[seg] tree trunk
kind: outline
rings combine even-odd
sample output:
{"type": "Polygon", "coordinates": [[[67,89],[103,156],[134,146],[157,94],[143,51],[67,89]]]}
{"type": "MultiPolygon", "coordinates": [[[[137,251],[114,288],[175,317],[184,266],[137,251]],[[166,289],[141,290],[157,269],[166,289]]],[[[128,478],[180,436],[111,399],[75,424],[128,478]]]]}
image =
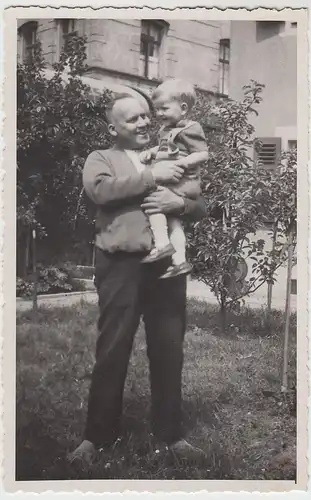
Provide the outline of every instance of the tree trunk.
{"type": "Polygon", "coordinates": [[[37,295],[38,279],[37,275],[36,246],[36,229],[33,229],[32,232],[33,252],[32,250],[33,271],[33,310],[35,314],[35,317],[37,314],[38,306],[37,299],[37,295]]]}
{"type": "Polygon", "coordinates": [[[294,231],[290,230],[288,238],[288,255],[287,278],[286,298],[285,315],[285,326],[283,348],[283,358],[281,390],[284,393],[286,393],[288,388],[288,351],[289,337],[290,315],[290,310],[291,288],[291,282],[293,258],[293,232],[294,231]]]}
{"type": "MultiPolygon", "coordinates": [[[[272,265],[272,269],[275,264],[274,257],[275,249],[278,225],[276,221],[273,228],[272,245],[272,259],[273,257],[272,265]]],[[[267,300],[267,313],[271,313],[272,303],[272,297],[273,283],[268,283],[267,300]]],[[[273,277],[274,275],[274,270],[273,272],[273,277]]]]}
{"type": "Polygon", "coordinates": [[[227,313],[226,300],[226,296],[222,294],[221,293],[220,302],[220,318],[221,326],[223,333],[225,333],[227,329],[227,313]]]}
{"type": "Polygon", "coordinates": [[[29,257],[30,253],[31,235],[31,229],[28,225],[27,229],[26,238],[25,254],[24,271],[24,276],[28,276],[27,275],[29,268],[29,257]]]}
{"type": "Polygon", "coordinates": [[[96,250],[95,243],[93,244],[92,257],[92,267],[95,267],[95,256],[96,250]]]}

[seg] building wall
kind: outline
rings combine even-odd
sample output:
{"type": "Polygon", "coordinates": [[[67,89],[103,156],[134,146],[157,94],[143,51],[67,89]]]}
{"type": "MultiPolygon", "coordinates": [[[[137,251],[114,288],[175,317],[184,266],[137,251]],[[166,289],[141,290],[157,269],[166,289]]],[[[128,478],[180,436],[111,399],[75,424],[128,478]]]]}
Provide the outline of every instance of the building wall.
{"type": "Polygon", "coordinates": [[[251,118],[256,130],[256,136],[261,137],[282,137],[282,148],[287,148],[287,140],[297,140],[296,126],[297,118],[297,48],[296,27],[291,23],[275,22],[231,21],[231,41],[229,95],[234,99],[241,99],[243,95],[242,86],[248,83],[252,79],[266,85],[262,94],[263,100],[258,108],[259,116],[251,118]]]}
{"type": "MultiPolygon", "coordinates": [[[[159,71],[159,80],[174,77],[183,78],[190,81],[207,91],[217,93],[219,88],[219,41],[222,35],[222,26],[226,23],[214,21],[180,20],[168,20],[169,25],[161,44],[159,71]]],[[[113,82],[138,85],[146,89],[150,89],[156,85],[158,81],[144,78],[140,73],[140,47],[141,21],[134,19],[122,20],[82,19],[77,21],[76,28],[80,34],[85,34],[88,40],[87,49],[87,63],[90,67],[89,75],[104,80],[113,82]]],[[[57,61],[59,50],[59,34],[56,20],[50,19],[40,19],[38,27],[38,37],[41,41],[47,61],[51,64],[57,61]]],[[[18,25],[22,25],[25,20],[19,20],[18,25]]]]}

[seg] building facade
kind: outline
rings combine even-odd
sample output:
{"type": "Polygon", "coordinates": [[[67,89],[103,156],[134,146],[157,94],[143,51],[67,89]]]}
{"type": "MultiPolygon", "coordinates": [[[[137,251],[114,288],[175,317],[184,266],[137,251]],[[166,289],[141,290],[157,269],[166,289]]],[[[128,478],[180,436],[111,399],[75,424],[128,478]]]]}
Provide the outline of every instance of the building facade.
{"type": "Polygon", "coordinates": [[[297,23],[281,21],[242,21],[127,19],[30,19],[18,21],[18,54],[20,61],[31,56],[35,41],[40,39],[46,60],[50,66],[59,60],[61,50],[69,33],[74,31],[87,37],[87,76],[95,80],[100,80],[106,85],[122,84],[134,86],[149,92],[163,80],[172,77],[188,80],[213,97],[226,96],[238,100],[243,99],[243,86],[253,80],[265,85],[258,115],[249,117],[255,127],[256,135],[262,142],[262,149],[258,159],[268,167],[275,166],[281,150],[297,146],[297,23]]]}
{"type": "Polygon", "coordinates": [[[297,23],[281,21],[232,21],[230,28],[230,63],[229,96],[238,100],[243,98],[243,85],[248,84],[251,79],[265,85],[262,95],[263,100],[258,107],[258,116],[252,115],[251,120],[255,128],[257,137],[262,140],[263,147],[259,155],[262,162],[268,166],[273,166],[281,149],[286,150],[297,146],[297,23]]]}
{"type": "Polygon", "coordinates": [[[20,59],[30,56],[35,40],[40,40],[46,60],[51,65],[59,60],[60,52],[68,33],[75,31],[87,37],[87,64],[89,68],[87,76],[109,83],[128,84],[139,87],[143,90],[150,90],[163,80],[172,77],[186,79],[212,95],[224,94],[228,93],[228,77],[227,64],[221,59],[222,41],[228,23],[203,20],[158,20],[148,19],[144,20],[130,19],[40,19],[36,20],[18,20],[18,54],[20,59]]]}

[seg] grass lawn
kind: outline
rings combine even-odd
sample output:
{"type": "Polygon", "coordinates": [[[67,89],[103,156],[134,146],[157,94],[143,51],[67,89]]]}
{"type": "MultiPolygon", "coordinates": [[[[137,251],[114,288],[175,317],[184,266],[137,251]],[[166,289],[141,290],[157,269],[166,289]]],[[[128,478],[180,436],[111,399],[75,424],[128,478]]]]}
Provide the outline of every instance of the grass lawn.
{"type": "Polygon", "coordinates": [[[163,451],[155,452],[150,434],[148,415],[149,396],[148,365],[145,350],[143,326],[136,337],[127,379],[124,398],[124,434],[112,451],[102,453],[100,459],[88,470],[78,472],[67,465],[64,459],[65,454],[79,444],[85,423],[87,398],[94,357],[96,334],[97,306],[83,304],[70,308],[40,309],[37,321],[31,312],[17,313],[17,387],[16,480],[64,479],[249,479],[295,479],[296,459],[296,405],[295,401],[296,369],[296,316],[292,315],[289,360],[289,385],[292,389],[286,399],[280,393],[280,373],[282,356],[283,314],[274,310],[268,328],[263,319],[263,311],[247,310],[229,319],[229,332],[222,334],[215,308],[196,301],[189,301],[188,314],[188,329],[185,345],[184,378],[184,422],[190,441],[206,450],[208,458],[200,464],[178,463],[163,451]]]}

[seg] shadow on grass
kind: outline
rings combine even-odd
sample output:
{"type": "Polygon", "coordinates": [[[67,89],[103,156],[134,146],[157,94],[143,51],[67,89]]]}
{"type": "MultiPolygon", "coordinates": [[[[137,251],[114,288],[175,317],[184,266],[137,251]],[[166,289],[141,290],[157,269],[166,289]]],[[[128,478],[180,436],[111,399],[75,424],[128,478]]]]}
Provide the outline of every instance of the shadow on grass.
{"type": "Polygon", "coordinates": [[[18,427],[16,435],[16,481],[23,481],[40,480],[44,478],[44,472],[50,465],[54,461],[56,456],[61,452],[60,442],[50,437],[49,432],[44,423],[39,417],[34,417],[30,423],[22,428],[18,427]]]}

